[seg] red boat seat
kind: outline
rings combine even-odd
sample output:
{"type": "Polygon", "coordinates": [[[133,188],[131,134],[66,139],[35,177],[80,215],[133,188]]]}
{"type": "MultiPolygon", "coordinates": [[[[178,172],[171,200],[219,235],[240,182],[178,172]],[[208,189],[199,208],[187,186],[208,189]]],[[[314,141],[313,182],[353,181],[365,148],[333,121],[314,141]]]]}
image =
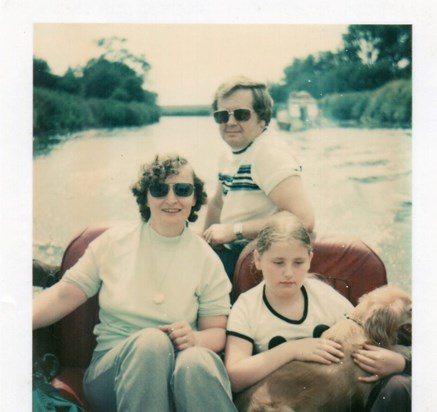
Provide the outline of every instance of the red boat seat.
{"type": "MultiPolygon", "coordinates": [[[[90,361],[96,342],[93,329],[98,320],[98,302],[95,296],[73,312],[51,327],[35,331],[33,344],[34,356],[53,350],[58,357],[62,366],[60,374],[51,382],[66,398],[77,403],[89,411],[83,394],[82,383],[83,374],[90,361]]],[[[355,305],[361,295],[375,288],[387,283],[385,266],[381,260],[371,248],[357,238],[339,235],[327,235],[317,238],[314,244],[314,256],[310,270],[320,274],[355,305]]],[[[250,242],[243,251],[237,263],[234,276],[232,297],[234,301],[239,294],[249,289],[261,281],[261,273],[257,271],[252,262],[254,242],[250,242]]],[[[88,247],[89,243],[106,230],[108,226],[88,227],[74,238],[68,246],[64,254],[57,278],[61,278],[65,271],[74,265],[88,247]]],[[[35,278],[41,278],[41,271],[45,266],[39,262],[34,260],[34,273],[38,274],[35,278]]],[[[48,267],[49,274],[53,276],[53,267],[48,267]]]]}
{"type": "MultiPolygon", "coordinates": [[[[356,237],[334,234],[328,234],[317,237],[313,244],[314,256],[311,263],[310,272],[318,274],[356,306],[359,297],[372,290],[387,283],[387,278],[385,265],[376,253],[367,245],[356,237]]],[[[258,284],[262,279],[261,272],[257,270],[253,262],[253,251],[255,247],[255,241],[251,241],[242,251],[236,265],[233,282],[232,299],[235,301],[239,294],[258,284]]]]}
{"type": "MultiPolygon", "coordinates": [[[[98,313],[99,309],[97,295],[86,302],[74,311],[52,326],[33,332],[33,357],[40,356],[46,352],[53,352],[58,356],[61,366],[61,371],[50,383],[66,398],[83,407],[86,411],[92,412],[86,402],[82,386],[82,381],[85,370],[90,362],[93,351],[96,345],[96,340],[92,330],[99,320],[98,313]]],[[[59,280],[67,270],[72,267],[83,254],[90,243],[106,230],[109,226],[88,227],[75,237],[66,248],[57,276],[59,280]]],[[[33,268],[41,278],[40,271],[45,265],[38,261],[34,261],[33,268]]],[[[49,273],[53,275],[53,267],[49,273]]]]}

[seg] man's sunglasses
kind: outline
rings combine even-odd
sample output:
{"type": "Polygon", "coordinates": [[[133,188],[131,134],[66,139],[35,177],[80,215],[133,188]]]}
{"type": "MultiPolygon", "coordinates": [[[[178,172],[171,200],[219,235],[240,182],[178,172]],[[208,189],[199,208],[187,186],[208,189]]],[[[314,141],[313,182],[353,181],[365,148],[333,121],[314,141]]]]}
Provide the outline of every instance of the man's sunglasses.
{"type": "Polygon", "coordinates": [[[179,197],[188,197],[192,195],[194,190],[194,185],[189,183],[176,183],[172,184],[164,183],[154,183],[149,186],[149,191],[152,196],[156,198],[162,198],[167,196],[170,190],[171,186],[175,195],[179,197]]]}
{"type": "Polygon", "coordinates": [[[234,115],[235,120],[239,122],[243,121],[247,121],[251,118],[251,113],[255,111],[248,109],[236,109],[234,110],[219,110],[214,112],[213,114],[215,122],[220,124],[222,123],[226,123],[228,122],[231,115],[234,115]]]}

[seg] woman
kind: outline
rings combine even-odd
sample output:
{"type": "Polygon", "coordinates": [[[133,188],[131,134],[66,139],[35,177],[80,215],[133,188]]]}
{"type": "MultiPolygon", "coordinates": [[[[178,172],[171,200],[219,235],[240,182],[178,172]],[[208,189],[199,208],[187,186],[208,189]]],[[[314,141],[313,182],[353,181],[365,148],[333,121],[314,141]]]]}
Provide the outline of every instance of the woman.
{"type": "Polygon", "coordinates": [[[143,221],[111,228],[91,243],[83,257],[65,274],[60,282],[37,297],[34,304],[34,328],[46,326],[62,318],[95,294],[99,294],[100,322],[95,328],[97,343],[91,362],[84,379],[84,390],[91,407],[97,411],[205,411],[235,411],[231,396],[230,384],[222,362],[217,353],[224,349],[226,320],[230,305],[229,298],[230,284],[219,259],[202,239],[187,228],[187,220],[192,222],[197,219],[197,212],[206,201],[203,183],[194,173],[187,160],[178,156],[156,156],[153,162],[144,166],[140,178],[132,187],[143,221]]]}

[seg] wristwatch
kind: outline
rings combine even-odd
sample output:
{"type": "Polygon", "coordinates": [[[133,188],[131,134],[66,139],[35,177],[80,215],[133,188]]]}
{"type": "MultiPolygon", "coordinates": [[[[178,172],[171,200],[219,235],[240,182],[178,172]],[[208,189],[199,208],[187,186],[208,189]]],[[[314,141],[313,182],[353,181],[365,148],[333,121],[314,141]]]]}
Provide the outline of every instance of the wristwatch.
{"type": "Polygon", "coordinates": [[[233,230],[237,240],[243,240],[244,238],[242,231],[243,231],[243,225],[240,221],[239,223],[235,223],[233,226],[233,230]]]}

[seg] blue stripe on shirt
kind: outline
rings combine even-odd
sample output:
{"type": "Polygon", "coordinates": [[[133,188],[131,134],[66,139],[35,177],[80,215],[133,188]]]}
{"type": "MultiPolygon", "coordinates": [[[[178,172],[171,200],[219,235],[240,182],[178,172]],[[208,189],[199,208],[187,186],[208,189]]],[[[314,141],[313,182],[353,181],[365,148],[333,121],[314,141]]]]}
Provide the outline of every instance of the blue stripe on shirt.
{"type": "Polygon", "coordinates": [[[237,172],[234,176],[226,175],[219,172],[219,181],[221,182],[223,189],[223,195],[226,196],[229,191],[261,191],[259,186],[253,182],[251,175],[251,165],[241,165],[237,172]]]}

